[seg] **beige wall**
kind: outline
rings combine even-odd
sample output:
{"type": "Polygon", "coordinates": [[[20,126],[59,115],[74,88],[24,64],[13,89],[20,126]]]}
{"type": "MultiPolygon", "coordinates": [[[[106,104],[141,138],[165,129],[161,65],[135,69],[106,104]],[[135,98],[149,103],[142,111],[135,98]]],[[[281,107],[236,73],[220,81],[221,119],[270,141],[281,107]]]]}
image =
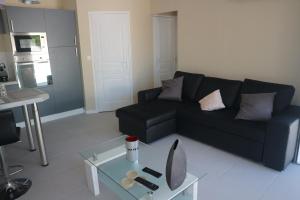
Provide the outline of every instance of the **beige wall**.
{"type": "Polygon", "coordinates": [[[90,39],[88,15],[88,11],[130,11],[131,23],[132,56],[133,62],[133,68],[134,94],[136,99],[136,92],[142,89],[153,87],[153,71],[152,62],[153,58],[152,47],[152,25],[150,11],[150,0],[77,0],[77,10],[79,33],[81,48],[81,54],[84,84],[86,110],[91,111],[95,109],[95,102],[94,85],[92,67],[92,62],[88,58],[91,54],[90,39]]]}
{"type": "Polygon", "coordinates": [[[152,13],[157,13],[178,10],[178,55],[179,69],[192,72],[204,73],[208,75],[241,80],[247,77],[260,80],[271,81],[295,85],[297,90],[294,102],[300,105],[300,5],[300,0],[183,0],[152,0],[152,13]]]}
{"type": "MultiPolygon", "coordinates": [[[[0,32],[0,52],[5,52],[6,51],[5,40],[5,34],[1,34],[0,32]]],[[[1,10],[0,11],[0,12],[4,12],[1,10]]],[[[1,18],[1,13],[0,16],[1,18]]],[[[2,9],[1,7],[0,10],[1,8],[2,9]]]]}
{"type": "Polygon", "coordinates": [[[68,10],[76,10],[76,0],[62,0],[62,8],[68,10]]]}
{"type": "Polygon", "coordinates": [[[0,52],[5,52],[6,50],[4,43],[4,34],[0,34],[0,52]]]}

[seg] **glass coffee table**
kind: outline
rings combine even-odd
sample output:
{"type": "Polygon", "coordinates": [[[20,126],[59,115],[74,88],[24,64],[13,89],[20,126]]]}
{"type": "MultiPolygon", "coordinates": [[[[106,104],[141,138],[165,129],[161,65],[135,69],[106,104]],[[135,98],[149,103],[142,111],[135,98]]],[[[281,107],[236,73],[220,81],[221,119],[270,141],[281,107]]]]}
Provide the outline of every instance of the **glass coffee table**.
{"type": "Polygon", "coordinates": [[[126,154],[125,141],[126,135],[124,135],[89,149],[80,153],[84,159],[87,179],[89,188],[94,195],[101,198],[101,194],[99,190],[99,185],[100,183],[104,184],[114,192],[122,200],[172,200],[170,199],[179,200],[197,200],[198,181],[206,175],[204,172],[200,178],[188,173],[184,182],[180,187],[173,191],[168,188],[165,176],[165,170],[168,151],[163,153],[149,145],[139,142],[139,160],[135,163],[131,162],[126,159],[126,154]],[[142,177],[151,182],[159,186],[159,190],[153,191],[138,183],[136,181],[133,186],[127,189],[122,186],[122,180],[127,177],[128,173],[133,171],[137,172],[138,176],[142,177]],[[142,171],[143,167],[148,167],[163,174],[159,179],[142,171]]]}

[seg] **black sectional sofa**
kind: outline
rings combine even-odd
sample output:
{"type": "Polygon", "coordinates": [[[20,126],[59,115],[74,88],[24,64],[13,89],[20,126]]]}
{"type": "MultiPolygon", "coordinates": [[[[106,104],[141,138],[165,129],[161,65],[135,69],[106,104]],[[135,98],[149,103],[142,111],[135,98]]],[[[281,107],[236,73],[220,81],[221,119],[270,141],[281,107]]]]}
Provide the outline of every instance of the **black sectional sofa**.
{"type": "Polygon", "coordinates": [[[229,80],[211,77],[206,77],[201,74],[195,74],[177,71],[175,77],[184,76],[182,96],[183,100],[182,102],[159,100],[157,96],[161,93],[161,88],[157,88],[139,92],[138,95],[138,104],[133,105],[118,109],[115,114],[119,119],[119,128],[122,133],[136,135],[144,142],[149,143],[173,133],[177,133],[214,146],[250,159],[260,162],[269,167],[279,171],[283,170],[293,159],[295,155],[296,144],[298,136],[298,130],[300,114],[300,107],[290,105],[295,90],[293,86],[256,81],[247,79],[244,81],[229,80]],[[239,109],[240,97],[242,93],[266,93],[268,92],[276,92],[274,103],[274,110],[272,119],[267,122],[263,122],[240,120],[236,120],[235,117],[239,109]],[[220,89],[223,101],[226,106],[226,109],[210,112],[202,111],[197,101],[217,89],[220,89]]]}

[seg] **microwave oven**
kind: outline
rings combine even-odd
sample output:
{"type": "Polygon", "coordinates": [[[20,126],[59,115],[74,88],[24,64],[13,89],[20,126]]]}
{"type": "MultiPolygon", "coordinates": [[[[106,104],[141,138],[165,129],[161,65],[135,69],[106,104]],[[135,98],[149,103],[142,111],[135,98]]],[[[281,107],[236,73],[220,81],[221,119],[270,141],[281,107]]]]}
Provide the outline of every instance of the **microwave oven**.
{"type": "Polygon", "coordinates": [[[10,33],[12,48],[14,56],[28,54],[34,55],[37,54],[47,54],[48,52],[47,38],[46,33],[37,32],[35,33],[10,33]]]}

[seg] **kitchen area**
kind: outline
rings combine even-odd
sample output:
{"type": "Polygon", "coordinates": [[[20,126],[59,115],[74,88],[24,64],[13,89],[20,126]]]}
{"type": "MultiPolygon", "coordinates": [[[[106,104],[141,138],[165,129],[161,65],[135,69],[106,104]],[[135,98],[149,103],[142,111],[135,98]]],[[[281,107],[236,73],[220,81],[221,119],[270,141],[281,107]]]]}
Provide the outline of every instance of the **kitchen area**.
{"type": "MultiPolygon", "coordinates": [[[[40,115],[43,117],[50,116],[56,116],[68,113],[82,112],[84,105],[83,90],[80,58],[79,55],[79,46],[77,38],[77,30],[76,15],[74,11],[70,10],[39,8],[28,8],[12,6],[2,6],[0,12],[0,84],[4,84],[8,92],[20,88],[36,88],[49,94],[49,99],[39,104],[40,115]]],[[[17,122],[24,122],[22,109],[16,107],[13,111],[17,122]]]]}
{"type": "MultiPolygon", "coordinates": [[[[0,5],[0,111],[12,110],[14,121],[20,127],[26,127],[26,131],[29,143],[29,150],[34,151],[38,148],[40,154],[41,166],[48,166],[48,162],[45,143],[43,136],[42,122],[54,120],[82,113],[84,112],[84,106],[83,85],[79,52],[79,46],[77,38],[77,32],[76,13],[72,10],[10,6],[0,5]],[[33,126],[35,129],[37,145],[34,145],[33,126]]],[[[6,124],[1,124],[5,127],[6,124]]]]}
{"type": "MultiPolygon", "coordinates": [[[[28,150],[31,152],[38,150],[40,163],[41,166],[46,167],[52,162],[48,160],[46,140],[44,141],[42,122],[54,120],[82,113],[84,112],[84,104],[83,87],[77,30],[76,14],[74,10],[56,9],[38,7],[34,8],[27,6],[32,4],[41,3],[38,1],[30,1],[26,0],[16,2],[26,5],[21,7],[7,4],[0,0],[0,116],[1,120],[0,140],[0,150],[1,166],[3,169],[4,179],[4,183],[0,185],[0,199],[14,199],[19,197],[28,191],[32,184],[31,180],[27,178],[19,179],[10,179],[9,167],[6,162],[3,147],[20,141],[20,127],[25,129],[28,141],[28,150]]],[[[20,170],[14,173],[22,171],[23,166],[19,166],[20,170]]]]}

